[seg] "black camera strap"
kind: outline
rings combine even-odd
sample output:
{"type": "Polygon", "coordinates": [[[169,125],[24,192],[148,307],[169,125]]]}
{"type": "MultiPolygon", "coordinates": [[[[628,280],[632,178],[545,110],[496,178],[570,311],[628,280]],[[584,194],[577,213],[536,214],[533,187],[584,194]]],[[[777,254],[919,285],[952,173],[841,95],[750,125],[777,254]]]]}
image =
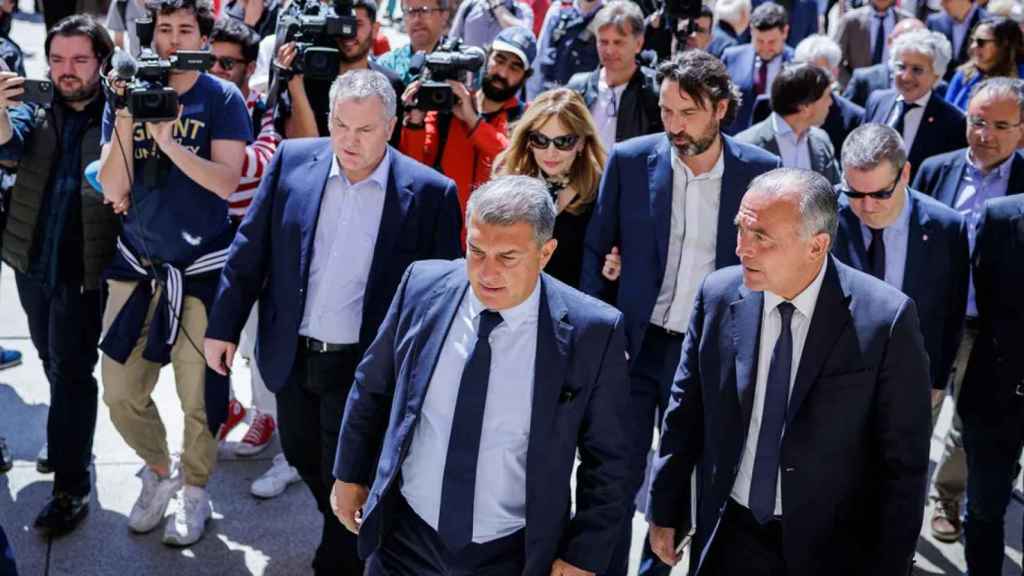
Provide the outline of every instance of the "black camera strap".
{"type": "Polygon", "coordinates": [[[453,112],[438,112],[437,118],[438,138],[438,151],[433,164],[433,168],[439,172],[443,173],[441,166],[442,160],[446,151],[448,136],[453,118],[453,112]]]}

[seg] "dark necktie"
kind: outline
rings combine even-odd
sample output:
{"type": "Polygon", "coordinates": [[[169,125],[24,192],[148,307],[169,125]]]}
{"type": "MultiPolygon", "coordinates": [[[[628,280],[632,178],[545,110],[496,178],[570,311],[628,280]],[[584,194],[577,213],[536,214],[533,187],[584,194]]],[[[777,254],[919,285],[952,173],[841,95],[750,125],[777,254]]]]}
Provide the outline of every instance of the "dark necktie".
{"type": "Polygon", "coordinates": [[[788,302],[782,302],[777,306],[781,319],[781,330],[775,345],[768,374],[756,453],[753,468],[749,500],[749,508],[757,520],[763,524],[768,522],[774,518],[781,443],[787,410],[790,384],[793,347],[791,321],[795,306],[788,302]]]}
{"type": "Polygon", "coordinates": [[[473,511],[476,475],[491,361],[491,349],[489,338],[491,331],[503,321],[499,312],[485,310],[480,314],[476,343],[466,362],[462,375],[453,415],[451,432],[444,471],[438,526],[438,535],[451,552],[460,550],[471,542],[473,529],[473,511]]]}
{"type": "Polygon", "coordinates": [[[872,64],[878,64],[882,62],[885,40],[885,32],[884,28],[885,18],[885,14],[880,15],[875,14],[875,18],[877,22],[874,40],[875,40],[874,45],[872,59],[872,64]]]}
{"type": "Polygon", "coordinates": [[[915,103],[909,103],[904,100],[900,100],[897,104],[899,108],[898,114],[896,115],[891,127],[902,136],[905,128],[905,119],[908,112],[920,106],[915,103]]]}
{"type": "Polygon", "coordinates": [[[881,280],[885,282],[885,247],[883,237],[884,229],[869,228],[872,238],[868,249],[869,273],[881,280]]]}
{"type": "Polygon", "coordinates": [[[758,59],[757,62],[757,66],[754,90],[756,95],[760,95],[765,94],[767,89],[768,62],[758,59]]]}

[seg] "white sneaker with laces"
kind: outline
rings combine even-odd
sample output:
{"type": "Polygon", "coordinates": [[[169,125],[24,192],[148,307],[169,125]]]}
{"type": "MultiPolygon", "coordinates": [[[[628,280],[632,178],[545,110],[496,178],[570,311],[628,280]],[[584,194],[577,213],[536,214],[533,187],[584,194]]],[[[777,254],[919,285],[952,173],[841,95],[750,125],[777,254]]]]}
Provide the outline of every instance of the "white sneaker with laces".
{"type": "Polygon", "coordinates": [[[206,524],[212,516],[212,509],[207,492],[204,488],[195,486],[185,485],[179,493],[175,512],[171,519],[167,522],[162,540],[164,544],[183,547],[192,545],[202,537],[206,524]]]}
{"type": "Polygon", "coordinates": [[[130,513],[129,520],[130,529],[138,533],[145,533],[154,529],[163,518],[170,500],[178,489],[180,485],[180,476],[173,476],[161,479],[150,467],[146,466],[139,475],[142,481],[142,490],[130,513]]]}
{"type": "Polygon", "coordinates": [[[251,484],[251,493],[256,497],[268,499],[280,495],[291,484],[302,480],[296,468],[289,465],[283,453],[279,453],[274,457],[272,467],[259,478],[251,484]]]}

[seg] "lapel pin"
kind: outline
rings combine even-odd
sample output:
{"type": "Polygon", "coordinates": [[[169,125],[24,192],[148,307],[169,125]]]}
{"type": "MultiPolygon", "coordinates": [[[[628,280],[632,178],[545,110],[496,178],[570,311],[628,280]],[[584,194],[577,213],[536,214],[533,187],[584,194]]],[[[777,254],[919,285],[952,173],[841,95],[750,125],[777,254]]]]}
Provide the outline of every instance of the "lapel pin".
{"type": "Polygon", "coordinates": [[[928,242],[928,236],[929,235],[925,234],[922,236],[922,240],[926,242],[927,240],[928,242]]]}
{"type": "Polygon", "coordinates": [[[928,118],[928,122],[931,123],[935,122],[934,121],[934,116],[932,116],[928,118]]]}

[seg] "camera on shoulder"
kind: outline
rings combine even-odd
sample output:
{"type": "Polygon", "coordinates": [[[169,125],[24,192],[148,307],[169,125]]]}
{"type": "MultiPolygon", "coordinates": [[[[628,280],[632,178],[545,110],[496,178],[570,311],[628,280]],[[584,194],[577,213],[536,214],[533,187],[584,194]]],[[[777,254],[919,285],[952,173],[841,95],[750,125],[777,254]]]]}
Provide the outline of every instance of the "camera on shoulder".
{"type": "Polygon", "coordinates": [[[286,77],[296,74],[302,74],[310,78],[331,79],[337,76],[340,63],[340,53],[337,47],[337,40],[354,38],[356,34],[357,24],[352,0],[335,0],[330,4],[324,4],[317,0],[294,0],[279,18],[276,31],[279,45],[289,42],[295,42],[296,54],[290,71],[281,70],[282,75],[286,77]]]}
{"type": "Polygon", "coordinates": [[[451,38],[432,53],[418,52],[410,61],[410,73],[420,78],[421,84],[416,93],[415,107],[424,110],[433,110],[450,113],[455,103],[455,98],[448,80],[469,84],[473,74],[480,70],[486,59],[486,55],[482,49],[472,46],[464,46],[460,39],[451,38]]]}

